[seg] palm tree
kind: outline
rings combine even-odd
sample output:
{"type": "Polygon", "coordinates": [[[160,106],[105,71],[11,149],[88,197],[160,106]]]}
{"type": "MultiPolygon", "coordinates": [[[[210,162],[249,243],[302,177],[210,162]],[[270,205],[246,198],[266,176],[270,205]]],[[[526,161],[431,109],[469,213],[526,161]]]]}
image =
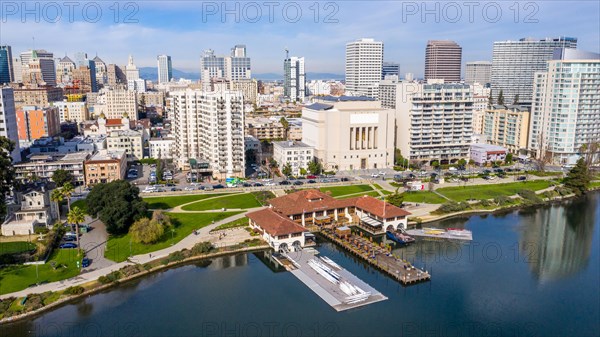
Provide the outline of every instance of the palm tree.
{"type": "Polygon", "coordinates": [[[62,192],[62,189],[58,188],[52,190],[51,197],[51,201],[55,202],[57,205],[58,217],[59,223],[60,221],[60,202],[62,202],[64,200],[64,196],[62,192]]]}
{"type": "Polygon", "coordinates": [[[78,207],[76,206],[71,210],[70,210],[67,217],[67,221],[71,224],[74,223],[76,226],[76,235],[78,250],[79,248],[79,224],[83,223],[85,220],[85,216],[84,212],[78,207]]]}
{"type": "Polygon", "coordinates": [[[67,199],[68,209],[70,212],[71,208],[70,201],[71,197],[74,192],[74,188],[71,183],[67,182],[68,183],[65,183],[61,189],[62,191],[63,197],[67,199]]]}

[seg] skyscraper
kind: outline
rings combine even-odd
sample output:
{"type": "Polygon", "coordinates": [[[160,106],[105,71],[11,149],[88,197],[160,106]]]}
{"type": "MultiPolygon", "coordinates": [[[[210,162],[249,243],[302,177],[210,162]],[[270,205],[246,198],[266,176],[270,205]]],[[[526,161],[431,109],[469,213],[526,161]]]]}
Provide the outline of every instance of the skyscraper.
{"type": "Polygon", "coordinates": [[[56,84],[56,72],[53,54],[44,50],[30,50],[20,54],[22,69],[22,77],[23,83],[32,86],[42,85],[55,86],[56,84]]]}
{"type": "Polygon", "coordinates": [[[284,61],[284,96],[291,101],[303,101],[305,97],[305,89],[306,83],[305,78],[304,57],[289,57],[286,52],[286,58],[284,61]]]}
{"type": "Polygon", "coordinates": [[[175,147],[176,157],[182,162],[188,163],[190,159],[203,160],[207,161],[214,175],[222,174],[227,177],[234,176],[244,176],[245,159],[244,154],[244,111],[242,93],[228,90],[213,92],[189,89],[185,91],[170,92],[173,104],[173,132],[175,139],[175,147]]]}
{"type": "Polygon", "coordinates": [[[139,68],[138,70],[134,63],[133,58],[130,54],[129,56],[128,63],[126,67],[125,68],[127,81],[140,79],[139,78],[139,68]]]}
{"type": "Polygon", "coordinates": [[[439,40],[431,40],[427,43],[425,59],[425,71],[424,76],[425,80],[434,79],[443,79],[445,83],[460,82],[461,78],[462,52],[462,48],[455,41],[439,40]]]}
{"type": "Polygon", "coordinates": [[[362,95],[377,98],[379,85],[382,75],[383,57],[384,47],[383,42],[376,41],[371,38],[363,38],[346,44],[346,54],[345,75],[346,91],[352,95],[362,95]]]}
{"type": "Polygon", "coordinates": [[[11,154],[13,164],[21,161],[18,132],[17,126],[15,105],[14,100],[14,92],[12,88],[6,87],[0,87],[0,126],[0,136],[5,137],[14,142],[15,147],[11,154]]]}
{"type": "Polygon", "coordinates": [[[390,75],[394,75],[398,77],[399,80],[400,76],[400,64],[392,62],[383,62],[382,71],[382,80],[386,78],[384,77],[390,75]]]}
{"type": "Polygon", "coordinates": [[[172,72],[172,68],[171,57],[167,55],[160,55],[157,57],[158,69],[158,83],[165,83],[170,81],[173,77],[172,72]]]}
{"type": "Polygon", "coordinates": [[[490,84],[492,63],[489,61],[476,61],[474,62],[467,62],[465,65],[465,83],[470,84],[478,83],[483,85],[490,84]]]}
{"type": "Polygon", "coordinates": [[[557,50],[553,60],[548,61],[547,71],[535,73],[530,129],[529,148],[537,157],[549,156],[543,159],[559,165],[573,165],[580,158],[582,146],[598,142],[600,138],[600,126],[598,122],[600,114],[600,107],[598,103],[600,99],[600,54],[586,52],[566,48],[557,50]]]}
{"type": "Polygon", "coordinates": [[[0,85],[7,83],[15,81],[15,77],[14,73],[13,62],[11,47],[6,45],[7,46],[0,46],[0,85]]]}
{"type": "Polygon", "coordinates": [[[246,49],[245,45],[237,45],[231,49],[231,56],[216,56],[213,50],[209,49],[205,51],[201,60],[201,77],[203,84],[209,88],[211,79],[225,79],[229,81],[233,81],[251,78],[251,59],[246,56],[246,49]]]}
{"type": "Polygon", "coordinates": [[[502,90],[506,102],[512,103],[517,94],[519,103],[527,105],[531,104],[534,78],[534,73],[547,70],[547,61],[552,59],[554,50],[558,48],[577,48],[577,39],[569,37],[559,37],[557,38],[547,38],[540,40],[536,40],[532,38],[523,38],[518,41],[502,41],[494,42],[492,63],[491,82],[492,95],[495,101],[502,90]]]}

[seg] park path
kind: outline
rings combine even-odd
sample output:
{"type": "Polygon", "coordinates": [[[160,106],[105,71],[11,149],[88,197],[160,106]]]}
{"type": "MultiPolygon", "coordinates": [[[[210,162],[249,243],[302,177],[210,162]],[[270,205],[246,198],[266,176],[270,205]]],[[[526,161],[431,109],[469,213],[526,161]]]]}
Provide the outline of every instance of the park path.
{"type": "Polygon", "coordinates": [[[244,192],[238,192],[234,193],[229,193],[225,195],[220,195],[208,198],[193,201],[182,204],[170,209],[160,209],[161,211],[166,212],[182,213],[185,212],[198,212],[196,211],[186,211],[181,208],[183,207],[192,204],[209,200],[211,200],[235,195],[244,194],[244,192]]]}
{"type": "MultiPolygon", "coordinates": [[[[48,291],[60,291],[72,286],[78,286],[96,280],[101,276],[104,276],[125,266],[137,263],[142,264],[163,258],[174,252],[186,249],[190,249],[197,243],[205,241],[209,241],[213,242],[218,246],[227,246],[237,244],[236,240],[243,236],[236,232],[236,235],[226,236],[227,240],[218,240],[219,233],[211,233],[209,232],[220,225],[245,217],[245,213],[263,208],[257,207],[221,220],[209,225],[198,230],[198,235],[192,233],[174,245],[152,253],[136,255],[123,262],[118,263],[96,270],[82,273],[72,278],[62,280],[24,289],[16,292],[0,295],[0,299],[4,299],[10,297],[21,297],[35,293],[42,293],[48,291]]],[[[250,237],[248,232],[248,238],[250,237]]]]}

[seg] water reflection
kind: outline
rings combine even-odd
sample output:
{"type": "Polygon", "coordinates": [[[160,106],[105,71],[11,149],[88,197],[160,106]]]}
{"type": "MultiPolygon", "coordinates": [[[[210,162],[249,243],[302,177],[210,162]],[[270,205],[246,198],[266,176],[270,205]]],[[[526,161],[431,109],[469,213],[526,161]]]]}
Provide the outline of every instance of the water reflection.
{"type": "Polygon", "coordinates": [[[587,266],[590,258],[596,214],[598,206],[598,195],[587,196],[593,200],[588,200],[584,198],[573,200],[568,208],[555,205],[536,209],[521,227],[522,239],[519,245],[522,257],[529,264],[532,271],[541,284],[546,282],[576,275],[587,266]],[[589,207],[590,202],[595,207],[589,207]]]}
{"type": "Polygon", "coordinates": [[[212,260],[212,262],[209,266],[210,269],[216,270],[220,270],[224,269],[229,268],[244,266],[248,265],[248,254],[238,254],[240,255],[226,256],[217,258],[212,260]]]}

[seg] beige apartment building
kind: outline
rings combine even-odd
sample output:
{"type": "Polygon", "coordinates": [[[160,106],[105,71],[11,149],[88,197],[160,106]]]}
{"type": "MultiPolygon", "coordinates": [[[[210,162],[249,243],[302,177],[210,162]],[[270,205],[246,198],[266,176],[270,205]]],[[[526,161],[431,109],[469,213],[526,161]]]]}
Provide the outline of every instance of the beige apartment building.
{"type": "Polygon", "coordinates": [[[14,96],[15,108],[18,109],[23,106],[39,106],[43,107],[49,105],[50,102],[59,101],[63,101],[63,91],[61,88],[49,87],[42,88],[24,88],[14,89],[14,96]]]}
{"type": "Polygon", "coordinates": [[[487,137],[488,143],[495,145],[501,146],[507,149],[511,152],[517,154],[519,150],[527,148],[529,131],[530,116],[530,112],[527,107],[516,105],[494,105],[492,108],[485,111],[482,134],[487,137]]]}
{"type": "Polygon", "coordinates": [[[108,183],[117,180],[124,179],[127,168],[127,159],[126,152],[123,150],[107,151],[109,150],[101,150],[84,163],[85,181],[86,186],[91,186],[100,183],[108,183]]]}

